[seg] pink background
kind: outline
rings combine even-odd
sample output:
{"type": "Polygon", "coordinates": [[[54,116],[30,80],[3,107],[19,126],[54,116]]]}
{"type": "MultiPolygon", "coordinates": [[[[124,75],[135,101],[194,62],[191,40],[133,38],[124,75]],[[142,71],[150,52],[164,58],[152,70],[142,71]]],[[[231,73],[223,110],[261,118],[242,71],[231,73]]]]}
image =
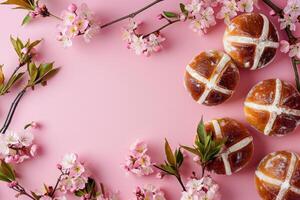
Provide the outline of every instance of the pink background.
{"type": "MultiPolygon", "coordinates": [[[[162,32],[167,38],[164,51],[149,58],[136,56],[125,48],[120,36],[120,28],[127,22],[122,22],[104,30],[89,44],[85,44],[82,39],[75,40],[73,48],[63,49],[56,39],[56,20],[52,18],[39,20],[26,27],[21,27],[20,23],[24,15],[23,11],[14,11],[1,5],[0,20],[1,27],[0,42],[0,62],[5,64],[4,71],[8,76],[17,64],[16,56],[9,42],[9,35],[35,39],[44,38],[44,42],[40,47],[43,61],[55,61],[57,66],[61,66],[61,70],[57,77],[50,81],[46,88],[36,87],[36,91],[27,93],[17,110],[11,129],[21,130],[25,124],[33,120],[43,123],[42,129],[33,131],[41,148],[38,158],[24,163],[17,168],[21,175],[22,184],[34,189],[40,187],[43,182],[53,184],[59,172],[55,168],[56,164],[66,152],[77,152],[94,174],[96,179],[100,180],[113,190],[120,190],[122,199],[132,199],[135,186],[150,183],[163,187],[168,199],[179,199],[181,190],[174,178],[168,177],[160,181],[153,176],[140,178],[131,175],[127,177],[120,167],[131,143],[139,138],[148,142],[153,161],[162,162],[164,158],[163,151],[163,139],[167,137],[174,148],[179,144],[192,144],[196,126],[203,114],[206,120],[219,117],[231,117],[239,120],[249,127],[255,143],[255,154],[250,164],[242,171],[232,176],[214,176],[221,185],[224,200],[248,200],[259,199],[254,186],[254,170],[261,159],[268,153],[278,150],[291,150],[300,153],[299,138],[299,129],[292,134],[282,138],[273,138],[264,136],[248,126],[243,115],[243,102],[246,94],[254,84],[263,79],[276,78],[292,82],[294,77],[288,57],[279,53],[275,60],[269,67],[253,72],[242,70],[240,83],[232,99],[222,105],[214,107],[207,107],[199,105],[193,101],[185,90],[183,84],[183,76],[186,64],[201,51],[212,49],[222,49],[222,37],[225,25],[221,23],[211,30],[209,34],[201,37],[189,30],[187,23],[177,24],[162,32]]],[[[87,0],[86,3],[106,22],[144,5],[147,1],[133,0],[87,0]]],[[[145,31],[158,27],[160,23],[156,19],[156,15],[162,10],[176,10],[179,2],[168,0],[137,17],[145,22],[145,31]]],[[[15,88],[11,94],[1,97],[0,112],[0,120],[3,121],[9,106],[17,91],[15,88]]],[[[59,13],[72,1],[51,0],[46,3],[52,12],[59,13]]],[[[200,168],[194,165],[190,157],[186,160],[183,172],[187,178],[194,167],[199,173],[200,168]]],[[[13,199],[13,193],[1,182],[0,199],[13,199]]],[[[262,6],[262,12],[269,10],[262,6]]],[[[277,26],[276,18],[271,18],[277,26]]],[[[75,1],[76,4],[84,1],[75,1]]]]}

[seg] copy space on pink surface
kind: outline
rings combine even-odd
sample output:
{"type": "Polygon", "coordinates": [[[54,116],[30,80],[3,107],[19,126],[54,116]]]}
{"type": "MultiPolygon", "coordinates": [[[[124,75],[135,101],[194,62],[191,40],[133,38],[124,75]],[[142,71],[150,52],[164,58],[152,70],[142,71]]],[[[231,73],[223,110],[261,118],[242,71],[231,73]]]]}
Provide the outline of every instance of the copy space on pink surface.
{"type": "MultiPolygon", "coordinates": [[[[22,175],[21,179],[23,184],[31,188],[38,188],[44,183],[54,183],[59,172],[55,169],[56,164],[66,152],[77,152],[94,174],[96,179],[104,183],[112,190],[120,190],[121,199],[132,199],[135,186],[150,183],[163,187],[168,199],[175,200],[180,198],[181,188],[171,176],[159,181],[154,176],[139,178],[131,175],[126,176],[120,165],[124,160],[130,144],[139,138],[148,142],[153,162],[163,162],[163,142],[166,137],[173,146],[180,144],[192,144],[197,124],[203,114],[206,120],[221,117],[230,117],[241,121],[247,126],[254,138],[255,154],[250,164],[240,172],[232,176],[214,176],[221,186],[224,200],[250,200],[259,199],[254,183],[254,172],[260,160],[268,153],[279,150],[291,150],[300,153],[299,138],[299,129],[292,134],[282,138],[266,137],[252,129],[245,121],[243,110],[243,100],[252,86],[263,79],[278,78],[294,83],[289,57],[278,52],[276,59],[269,67],[255,71],[241,70],[241,78],[237,91],[229,101],[216,107],[205,107],[194,102],[183,86],[183,76],[187,63],[201,51],[212,49],[222,49],[222,41],[225,25],[221,23],[204,36],[200,36],[189,30],[188,23],[177,24],[162,32],[167,38],[164,51],[149,58],[135,56],[132,52],[127,50],[121,38],[120,28],[127,22],[122,22],[102,31],[90,44],[86,44],[80,39],[75,40],[73,48],[63,49],[60,43],[56,41],[57,23],[54,19],[39,20],[25,27],[21,27],[20,22],[25,13],[0,6],[0,21],[1,27],[0,42],[0,62],[5,64],[4,70],[8,75],[17,64],[16,56],[9,42],[9,35],[19,36],[23,38],[44,39],[40,49],[44,61],[54,60],[61,70],[57,77],[51,80],[46,88],[39,87],[26,95],[18,108],[11,127],[16,130],[22,129],[25,124],[33,120],[42,123],[42,129],[33,131],[41,147],[40,154],[36,159],[23,163],[17,168],[22,175]]],[[[104,21],[108,21],[144,5],[149,1],[133,0],[87,0],[86,2],[104,21]]],[[[147,29],[158,27],[160,22],[155,18],[161,10],[177,10],[179,1],[167,0],[137,18],[145,23],[147,29]]],[[[1,98],[0,111],[0,121],[4,120],[10,104],[16,93],[14,89],[11,94],[1,98]]],[[[57,13],[66,8],[71,1],[51,0],[46,2],[51,10],[57,13]]],[[[187,178],[193,170],[200,171],[200,167],[194,166],[191,155],[186,161],[183,172],[187,178]]],[[[10,200],[14,199],[14,194],[1,182],[0,199],[10,200]]],[[[261,12],[267,14],[269,9],[262,6],[261,12]]],[[[270,17],[278,28],[277,18],[270,17]]],[[[82,3],[81,0],[73,3],[82,3]]]]}

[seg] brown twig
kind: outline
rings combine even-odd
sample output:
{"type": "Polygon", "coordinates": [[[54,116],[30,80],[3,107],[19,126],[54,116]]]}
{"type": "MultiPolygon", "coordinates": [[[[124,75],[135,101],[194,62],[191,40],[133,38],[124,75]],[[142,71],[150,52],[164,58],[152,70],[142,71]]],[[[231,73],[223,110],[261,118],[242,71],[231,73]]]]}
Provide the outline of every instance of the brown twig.
{"type": "Polygon", "coordinates": [[[143,37],[145,38],[152,34],[157,33],[158,33],[162,30],[175,23],[180,22],[180,19],[178,19],[171,21],[172,20],[167,21],[169,22],[159,28],[149,33],[144,35],[143,37]]]}
{"type": "Polygon", "coordinates": [[[138,10],[134,12],[129,14],[117,19],[112,21],[100,26],[101,28],[105,28],[111,25],[124,20],[129,18],[133,18],[140,13],[155,5],[165,0],[155,0],[155,1],[138,10]]]}

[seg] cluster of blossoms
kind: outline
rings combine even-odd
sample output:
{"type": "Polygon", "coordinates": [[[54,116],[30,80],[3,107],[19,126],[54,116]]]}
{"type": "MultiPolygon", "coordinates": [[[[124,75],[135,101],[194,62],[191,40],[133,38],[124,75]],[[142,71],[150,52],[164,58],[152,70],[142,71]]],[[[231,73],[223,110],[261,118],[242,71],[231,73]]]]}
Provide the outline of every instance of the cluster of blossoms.
{"type": "Polygon", "coordinates": [[[59,187],[60,191],[65,193],[68,192],[74,192],[85,188],[85,186],[88,181],[88,174],[84,166],[79,162],[77,154],[71,153],[70,154],[66,154],[60,164],[58,164],[58,167],[61,171],[63,175],[60,181],[59,187]]]}
{"type": "Polygon", "coordinates": [[[300,15],[300,0],[288,0],[287,3],[286,7],[283,10],[284,15],[283,18],[279,18],[280,26],[281,29],[289,28],[291,31],[295,31],[296,29],[296,23],[299,21],[298,18],[300,15]]]}
{"type": "Polygon", "coordinates": [[[4,160],[7,163],[21,163],[26,160],[35,156],[37,148],[37,147],[33,142],[34,138],[33,134],[30,133],[26,131],[20,132],[7,131],[6,134],[0,135],[0,159],[4,160]]]}
{"type": "Polygon", "coordinates": [[[221,199],[221,197],[219,189],[219,185],[209,176],[206,176],[201,179],[196,179],[194,178],[189,181],[186,185],[186,187],[187,191],[183,192],[182,193],[181,200],[217,200],[221,199]]]}
{"type": "Polygon", "coordinates": [[[149,56],[155,52],[159,52],[162,48],[162,44],[165,40],[165,39],[159,32],[148,34],[150,35],[142,35],[137,33],[138,26],[142,23],[139,23],[135,22],[131,17],[127,26],[123,28],[122,32],[122,36],[123,40],[127,43],[127,47],[128,49],[132,49],[137,55],[142,55],[149,56]]]}
{"type": "Polygon", "coordinates": [[[253,7],[254,1],[252,0],[196,0],[192,0],[191,4],[185,4],[185,9],[188,13],[182,13],[180,19],[182,20],[191,19],[190,27],[193,31],[202,34],[206,33],[208,28],[212,27],[212,26],[216,25],[216,18],[220,19],[224,19],[225,23],[229,23],[230,19],[237,16],[238,12],[253,12],[253,7]],[[222,8],[216,13],[216,8],[220,7],[222,8]]]}
{"type": "Polygon", "coordinates": [[[63,23],[58,26],[60,31],[59,33],[58,40],[62,42],[64,47],[68,47],[72,46],[72,39],[76,37],[76,36],[83,35],[85,42],[90,42],[93,37],[100,31],[100,27],[98,23],[96,22],[94,13],[91,11],[85,3],[84,3],[79,6],[78,8],[76,4],[73,4],[69,5],[68,10],[63,11],[62,16],[62,22],[63,23]]]}
{"type": "Polygon", "coordinates": [[[137,140],[135,143],[130,146],[130,152],[128,156],[126,157],[126,161],[123,167],[127,172],[130,172],[139,176],[144,176],[149,175],[153,173],[153,168],[152,170],[153,163],[151,163],[151,159],[149,155],[147,155],[148,147],[147,149],[147,144],[144,142],[137,140]]]}
{"type": "Polygon", "coordinates": [[[284,40],[283,40],[281,41],[280,42],[281,46],[280,51],[284,53],[288,53],[289,57],[295,57],[299,59],[300,59],[300,43],[298,43],[290,45],[288,41],[284,40]]]}
{"type": "Polygon", "coordinates": [[[152,185],[147,185],[147,186],[140,188],[142,187],[137,187],[135,192],[136,200],[166,200],[166,199],[163,192],[158,188],[152,185]]]}

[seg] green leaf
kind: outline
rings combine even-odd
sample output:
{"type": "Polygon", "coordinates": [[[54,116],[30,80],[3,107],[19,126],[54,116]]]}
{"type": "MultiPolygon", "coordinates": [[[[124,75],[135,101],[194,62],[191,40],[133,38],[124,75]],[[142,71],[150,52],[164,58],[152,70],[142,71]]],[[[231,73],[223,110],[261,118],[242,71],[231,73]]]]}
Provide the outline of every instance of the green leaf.
{"type": "Polygon", "coordinates": [[[165,152],[167,160],[172,166],[175,166],[176,164],[176,159],[168,142],[166,138],[165,141],[165,152]]]}
{"type": "Polygon", "coordinates": [[[163,11],[164,16],[168,18],[178,18],[178,14],[173,12],[165,11],[163,11]]]}
{"type": "Polygon", "coordinates": [[[23,19],[22,24],[20,25],[24,26],[22,25],[27,25],[31,20],[31,18],[28,13],[23,19]]]}
{"type": "Polygon", "coordinates": [[[11,78],[2,89],[1,92],[2,95],[8,92],[9,92],[9,90],[17,81],[21,79],[24,74],[25,73],[21,72],[17,74],[16,74],[12,77],[11,78]]]}
{"type": "Polygon", "coordinates": [[[7,1],[0,3],[3,4],[14,5],[21,8],[29,10],[33,10],[35,8],[33,8],[28,0],[5,0],[7,1]]]}
{"type": "Polygon", "coordinates": [[[1,163],[0,170],[9,180],[14,181],[16,177],[15,178],[15,174],[13,168],[8,164],[3,161],[1,163]]]}
{"type": "Polygon", "coordinates": [[[197,149],[190,147],[182,145],[181,144],[181,148],[182,148],[189,152],[199,156],[199,151],[198,153],[197,149]]]}
{"type": "Polygon", "coordinates": [[[184,4],[182,3],[180,3],[180,9],[183,14],[187,17],[188,15],[188,11],[186,9],[184,4]]]}
{"type": "Polygon", "coordinates": [[[11,43],[13,46],[15,50],[19,57],[21,56],[21,48],[20,50],[17,44],[17,40],[15,39],[11,36],[10,37],[11,43]]]}
{"type": "Polygon", "coordinates": [[[182,153],[180,149],[176,150],[176,154],[175,152],[177,167],[179,168],[182,164],[184,160],[183,154],[182,153]]]}
{"type": "Polygon", "coordinates": [[[205,144],[206,139],[205,139],[207,135],[205,128],[204,121],[203,123],[203,118],[201,118],[201,120],[199,124],[198,123],[197,132],[197,136],[199,140],[202,144],[205,144]]]}
{"type": "Polygon", "coordinates": [[[31,43],[28,43],[28,45],[26,45],[28,49],[28,51],[31,51],[32,49],[33,48],[39,44],[42,40],[37,40],[31,43]]]}
{"type": "Polygon", "coordinates": [[[30,62],[32,63],[29,63],[28,67],[28,71],[30,78],[30,82],[33,83],[34,83],[38,75],[38,70],[34,62],[30,62]]]}

